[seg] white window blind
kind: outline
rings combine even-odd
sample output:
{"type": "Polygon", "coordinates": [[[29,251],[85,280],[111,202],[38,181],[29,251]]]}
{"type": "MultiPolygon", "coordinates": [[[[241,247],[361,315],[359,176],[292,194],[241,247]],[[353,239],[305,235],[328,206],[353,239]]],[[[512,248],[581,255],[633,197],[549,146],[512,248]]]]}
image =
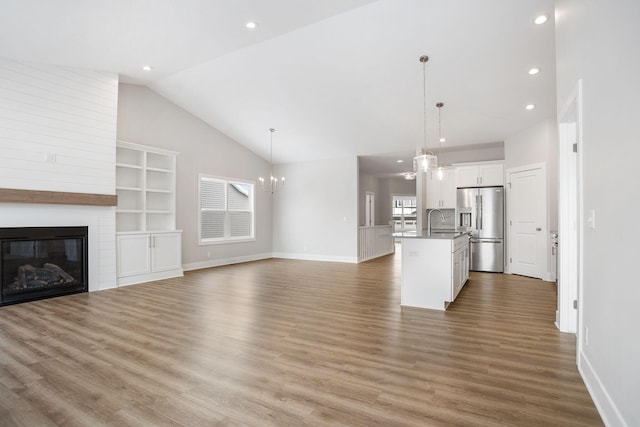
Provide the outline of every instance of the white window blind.
{"type": "Polygon", "coordinates": [[[200,222],[199,226],[200,242],[204,244],[222,242],[230,240],[254,239],[254,184],[214,177],[200,175],[200,222]]]}

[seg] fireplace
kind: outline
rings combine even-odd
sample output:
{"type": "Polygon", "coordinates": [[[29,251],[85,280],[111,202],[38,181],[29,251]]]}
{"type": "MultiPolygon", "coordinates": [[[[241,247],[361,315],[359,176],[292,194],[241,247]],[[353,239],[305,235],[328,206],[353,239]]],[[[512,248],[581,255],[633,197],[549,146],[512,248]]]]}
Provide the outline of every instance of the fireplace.
{"type": "Polygon", "coordinates": [[[87,266],[88,252],[88,226],[77,227],[34,227],[0,228],[0,305],[4,305],[88,291],[88,270],[87,266]]]}

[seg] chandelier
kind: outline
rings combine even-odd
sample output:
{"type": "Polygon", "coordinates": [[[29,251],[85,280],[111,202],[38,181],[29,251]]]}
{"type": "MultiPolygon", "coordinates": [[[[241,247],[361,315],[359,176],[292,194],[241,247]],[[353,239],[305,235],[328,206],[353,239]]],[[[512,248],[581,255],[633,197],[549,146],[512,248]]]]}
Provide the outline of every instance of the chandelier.
{"type": "Polygon", "coordinates": [[[414,172],[425,172],[436,167],[438,160],[434,152],[428,150],[427,145],[427,120],[426,97],[426,63],[429,59],[427,55],[422,55],[419,59],[423,66],[423,129],[424,147],[418,147],[416,150],[416,155],[413,160],[413,166],[414,172]]]}
{"type": "Polygon", "coordinates": [[[284,176],[279,179],[274,177],[273,172],[273,162],[272,158],[273,150],[273,134],[276,130],[274,128],[270,128],[270,177],[268,181],[262,177],[258,177],[261,184],[261,190],[269,192],[272,194],[280,190],[284,187],[285,180],[284,176]]]}

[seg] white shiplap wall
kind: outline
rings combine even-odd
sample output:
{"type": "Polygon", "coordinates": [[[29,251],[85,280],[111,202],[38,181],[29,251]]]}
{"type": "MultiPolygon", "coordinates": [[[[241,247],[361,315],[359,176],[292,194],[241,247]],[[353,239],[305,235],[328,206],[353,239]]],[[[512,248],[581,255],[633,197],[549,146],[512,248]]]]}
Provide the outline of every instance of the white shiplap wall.
{"type": "MultiPolygon", "coordinates": [[[[115,194],[115,163],[118,81],[117,74],[12,61],[0,59],[0,188],[108,194],[115,194]]],[[[115,207],[32,204],[0,204],[0,227],[60,226],[85,225],[89,227],[89,291],[112,288],[116,286],[115,207]]]]}
{"type": "Polygon", "coordinates": [[[78,69],[73,69],[0,59],[0,188],[4,188],[111,194],[115,194],[115,149],[117,114],[118,78],[117,74],[78,69]]]}

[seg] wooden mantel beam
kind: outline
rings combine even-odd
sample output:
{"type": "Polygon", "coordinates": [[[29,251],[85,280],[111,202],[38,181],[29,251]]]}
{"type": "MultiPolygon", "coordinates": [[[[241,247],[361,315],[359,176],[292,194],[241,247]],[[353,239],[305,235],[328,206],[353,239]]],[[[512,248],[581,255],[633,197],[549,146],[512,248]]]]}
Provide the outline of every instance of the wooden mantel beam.
{"type": "Polygon", "coordinates": [[[20,203],[43,204],[87,205],[98,206],[117,206],[117,195],[113,195],[86,193],[77,193],[33,190],[11,189],[0,188],[0,203],[20,203]]]}

